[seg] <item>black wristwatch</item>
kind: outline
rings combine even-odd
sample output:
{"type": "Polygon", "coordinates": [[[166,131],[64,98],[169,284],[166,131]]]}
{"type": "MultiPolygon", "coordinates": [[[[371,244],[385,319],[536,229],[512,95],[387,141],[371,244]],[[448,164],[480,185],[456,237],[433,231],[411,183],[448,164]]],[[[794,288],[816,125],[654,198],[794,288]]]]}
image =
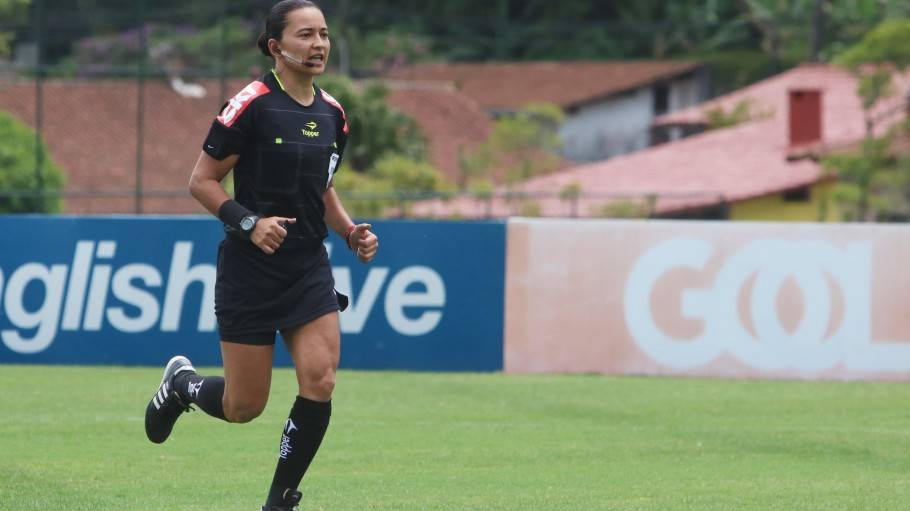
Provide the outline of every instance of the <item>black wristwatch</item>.
{"type": "Polygon", "coordinates": [[[240,233],[246,238],[250,238],[251,235],[260,217],[255,215],[247,215],[242,218],[239,223],[240,233]]]}

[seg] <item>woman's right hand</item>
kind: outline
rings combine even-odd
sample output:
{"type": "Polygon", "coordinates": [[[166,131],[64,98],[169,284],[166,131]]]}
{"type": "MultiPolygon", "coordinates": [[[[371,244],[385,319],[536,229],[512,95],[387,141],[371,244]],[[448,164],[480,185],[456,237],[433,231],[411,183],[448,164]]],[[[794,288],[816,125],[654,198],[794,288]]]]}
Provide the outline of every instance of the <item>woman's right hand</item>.
{"type": "Polygon", "coordinates": [[[287,235],[287,231],[283,225],[296,224],[296,218],[271,217],[261,218],[256,224],[250,238],[251,242],[258,247],[265,253],[269,255],[273,254],[282,244],[287,235]]]}

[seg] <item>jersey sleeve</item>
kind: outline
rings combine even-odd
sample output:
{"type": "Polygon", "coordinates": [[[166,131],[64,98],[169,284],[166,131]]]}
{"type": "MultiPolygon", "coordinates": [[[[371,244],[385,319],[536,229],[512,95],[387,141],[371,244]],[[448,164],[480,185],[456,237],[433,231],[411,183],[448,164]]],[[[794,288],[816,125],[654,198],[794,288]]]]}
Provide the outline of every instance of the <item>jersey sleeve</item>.
{"type": "Polygon", "coordinates": [[[203,151],[216,160],[222,160],[231,155],[240,153],[246,143],[254,134],[253,126],[256,115],[254,103],[256,98],[269,92],[268,86],[259,81],[254,81],[225,103],[220,113],[213,121],[208,134],[203,144],[203,151]]]}

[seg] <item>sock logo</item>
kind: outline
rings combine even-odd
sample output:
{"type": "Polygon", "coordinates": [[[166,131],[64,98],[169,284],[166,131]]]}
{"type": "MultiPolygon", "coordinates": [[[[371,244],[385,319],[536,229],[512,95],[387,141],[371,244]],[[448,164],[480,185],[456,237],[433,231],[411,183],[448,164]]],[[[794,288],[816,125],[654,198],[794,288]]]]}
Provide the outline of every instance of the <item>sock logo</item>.
{"type": "Polygon", "coordinates": [[[204,381],[203,380],[196,383],[189,382],[188,387],[188,394],[191,399],[197,399],[199,391],[203,385],[204,381]]]}
{"type": "Polygon", "coordinates": [[[292,419],[288,418],[285,429],[285,435],[288,435],[293,431],[298,429],[292,420],[292,419]]]}
{"type": "Polygon", "coordinates": [[[279,458],[286,460],[292,451],[291,441],[289,435],[293,431],[298,429],[290,417],[286,423],[284,433],[281,440],[279,458]]]}

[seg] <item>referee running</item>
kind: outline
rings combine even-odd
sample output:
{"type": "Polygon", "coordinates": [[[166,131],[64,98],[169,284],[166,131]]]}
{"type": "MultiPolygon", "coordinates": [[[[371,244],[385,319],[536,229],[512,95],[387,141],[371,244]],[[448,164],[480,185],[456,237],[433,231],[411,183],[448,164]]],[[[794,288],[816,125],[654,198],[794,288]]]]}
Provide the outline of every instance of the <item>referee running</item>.
{"type": "Polygon", "coordinates": [[[145,427],[148,438],[157,444],[166,441],[180,415],[194,404],[210,415],[232,423],[246,423],[261,415],[269,395],[276,331],[281,333],[295,366],[299,393],[284,424],[279,443],[279,459],[263,511],[292,511],[300,500],[299,483],[318,450],[328,426],[340,348],[339,310],[347,306],[347,298],[337,294],[324,242],[331,227],[365,264],[374,258],[379,243],[369,224],[354,225],[333,188],[333,178],[341,163],[349,130],[344,110],[334,98],[314,84],[314,77],[323,74],[331,46],[324,14],[312,1],[284,0],[273,6],[257,45],[264,54],[274,58],[274,69],[248,85],[228,102],[212,124],[190,181],[190,192],[204,207],[224,221],[226,234],[218,249],[215,302],[225,377],[199,375],[186,357],[176,356],[167,363],[160,386],[146,408],[145,427]],[[233,168],[236,200],[230,199],[220,183],[233,168]]]}

